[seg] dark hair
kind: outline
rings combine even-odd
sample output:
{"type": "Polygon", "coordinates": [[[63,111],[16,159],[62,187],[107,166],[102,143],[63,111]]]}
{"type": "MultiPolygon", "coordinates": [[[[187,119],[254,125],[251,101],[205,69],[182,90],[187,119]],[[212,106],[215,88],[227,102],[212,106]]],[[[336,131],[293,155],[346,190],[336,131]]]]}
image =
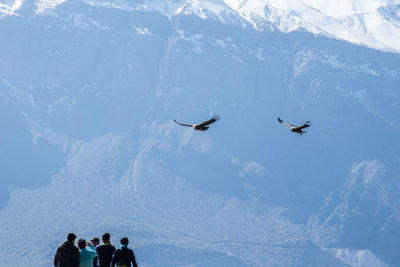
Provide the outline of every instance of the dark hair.
{"type": "Polygon", "coordinates": [[[93,238],[89,241],[94,242],[100,243],[98,242],[100,242],[99,238],[95,237],[93,238]]]}
{"type": "Polygon", "coordinates": [[[78,241],[78,246],[81,250],[82,249],[86,247],[86,240],[84,238],[80,238],[78,241]]]}
{"type": "Polygon", "coordinates": [[[110,234],[108,233],[104,233],[102,237],[102,239],[107,241],[110,240],[110,234]]]}
{"type": "Polygon", "coordinates": [[[127,237],[125,237],[121,239],[120,242],[122,245],[127,246],[129,243],[129,241],[127,237]]]}
{"type": "Polygon", "coordinates": [[[73,233],[69,233],[67,237],[67,240],[71,242],[72,242],[76,239],[76,235],[73,233]]]}

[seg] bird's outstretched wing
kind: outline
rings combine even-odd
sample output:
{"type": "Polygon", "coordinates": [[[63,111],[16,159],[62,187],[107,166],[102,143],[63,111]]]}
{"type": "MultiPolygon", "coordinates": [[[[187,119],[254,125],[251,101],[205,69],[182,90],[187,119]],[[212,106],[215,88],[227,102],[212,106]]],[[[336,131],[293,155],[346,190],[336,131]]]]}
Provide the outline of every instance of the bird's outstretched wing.
{"type": "Polygon", "coordinates": [[[217,115],[215,115],[209,120],[205,121],[198,125],[199,126],[206,126],[215,122],[221,118],[217,115]]]}
{"type": "Polygon", "coordinates": [[[289,124],[285,122],[278,117],[278,121],[283,125],[291,128],[295,128],[296,126],[289,124]]]}
{"type": "Polygon", "coordinates": [[[177,122],[175,119],[174,122],[180,125],[185,126],[193,127],[195,125],[191,124],[188,124],[177,122]]]}
{"type": "Polygon", "coordinates": [[[308,127],[312,124],[311,123],[310,121],[306,121],[303,125],[298,127],[299,129],[303,129],[308,127]]]}

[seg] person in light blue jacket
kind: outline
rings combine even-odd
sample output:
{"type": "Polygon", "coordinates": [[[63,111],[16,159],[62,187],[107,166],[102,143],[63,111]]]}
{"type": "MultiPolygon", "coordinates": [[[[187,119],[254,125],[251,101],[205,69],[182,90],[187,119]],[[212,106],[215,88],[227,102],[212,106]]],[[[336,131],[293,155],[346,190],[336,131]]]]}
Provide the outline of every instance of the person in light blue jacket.
{"type": "Polygon", "coordinates": [[[97,256],[97,254],[94,247],[89,243],[87,243],[85,239],[82,238],[78,240],[78,247],[80,250],[80,260],[79,267],[93,267],[93,258],[97,256]],[[86,248],[87,244],[89,247],[89,249],[86,248]]]}

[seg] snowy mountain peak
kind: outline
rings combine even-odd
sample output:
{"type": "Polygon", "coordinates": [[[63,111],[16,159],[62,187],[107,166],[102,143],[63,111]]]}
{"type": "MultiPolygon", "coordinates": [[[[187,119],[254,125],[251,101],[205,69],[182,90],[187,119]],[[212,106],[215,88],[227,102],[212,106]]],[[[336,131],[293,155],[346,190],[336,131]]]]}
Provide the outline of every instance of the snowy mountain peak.
{"type": "Polygon", "coordinates": [[[59,5],[67,1],[68,0],[40,0],[36,2],[37,9],[36,10],[37,15],[38,14],[42,14],[47,12],[55,8],[59,5]]]}
{"type": "Polygon", "coordinates": [[[169,18],[170,18],[176,14],[178,9],[179,9],[183,6],[184,6],[187,1],[183,0],[174,0],[170,1],[162,0],[146,0],[142,6],[147,8],[149,7],[158,11],[163,14],[169,18]]]}
{"type": "Polygon", "coordinates": [[[198,16],[203,19],[210,18],[220,21],[224,23],[229,23],[237,25],[245,25],[244,20],[237,16],[236,12],[233,10],[221,0],[189,0],[182,6],[177,10],[176,14],[180,14],[189,15],[193,14],[198,16]]]}
{"type": "Polygon", "coordinates": [[[400,52],[400,1],[385,1],[372,0],[368,1],[348,0],[337,2],[331,2],[316,0],[281,0],[277,1],[265,0],[223,0],[241,16],[250,22],[259,30],[266,30],[260,25],[271,24],[283,32],[289,32],[300,29],[304,29],[313,33],[332,37],[363,45],[377,49],[400,52]]]}
{"type": "MultiPolygon", "coordinates": [[[[115,8],[130,11],[137,9],[147,9],[156,10],[170,18],[176,15],[195,15],[203,19],[210,18],[221,22],[244,26],[248,22],[253,25],[256,30],[263,31],[277,30],[287,33],[298,30],[305,30],[315,34],[331,37],[385,51],[400,52],[400,0],[370,0],[366,1],[354,0],[345,0],[337,2],[330,2],[319,0],[186,0],[143,0],[135,1],[113,0],[108,1],[90,0],[81,0],[82,2],[99,7],[115,8]]],[[[7,0],[0,4],[0,18],[9,15],[17,15],[17,10],[24,5],[25,0],[7,0]]],[[[35,0],[36,14],[43,14],[55,8],[68,0],[35,0]]]]}

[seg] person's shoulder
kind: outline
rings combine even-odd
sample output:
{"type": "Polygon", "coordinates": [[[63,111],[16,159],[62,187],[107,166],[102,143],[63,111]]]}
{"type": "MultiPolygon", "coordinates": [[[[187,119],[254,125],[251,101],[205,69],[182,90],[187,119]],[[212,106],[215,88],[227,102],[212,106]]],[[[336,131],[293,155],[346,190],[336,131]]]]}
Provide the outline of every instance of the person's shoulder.
{"type": "Polygon", "coordinates": [[[80,250],[72,243],[65,243],[65,245],[64,245],[60,248],[66,251],[71,251],[71,252],[73,251],[75,253],[80,253],[80,250]]]}
{"type": "Polygon", "coordinates": [[[125,247],[123,250],[126,252],[124,253],[133,254],[134,254],[133,250],[129,248],[125,247]]]}
{"type": "Polygon", "coordinates": [[[97,255],[97,254],[96,250],[88,250],[87,248],[88,253],[90,254],[97,255]]]}
{"type": "Polygon", "coordinates": [[[133,250],[128,248],[128,253],[129,257],[133,260],[135,259],[135,255],[133,250]]]}
{"type": "Polygon", "coordinates": [[[55,252],[59,253],[62,252],[64,248],[63,247],[63,243],[60,243],[58,247],[57,246],[57,251],[55,252]]]}
{"type": "Polygon", "coordinates": [[[74,243],[67,241],[68,242],[64,242],[61,246],[71,249],[78,249],[75,245],[74,243]]]}

